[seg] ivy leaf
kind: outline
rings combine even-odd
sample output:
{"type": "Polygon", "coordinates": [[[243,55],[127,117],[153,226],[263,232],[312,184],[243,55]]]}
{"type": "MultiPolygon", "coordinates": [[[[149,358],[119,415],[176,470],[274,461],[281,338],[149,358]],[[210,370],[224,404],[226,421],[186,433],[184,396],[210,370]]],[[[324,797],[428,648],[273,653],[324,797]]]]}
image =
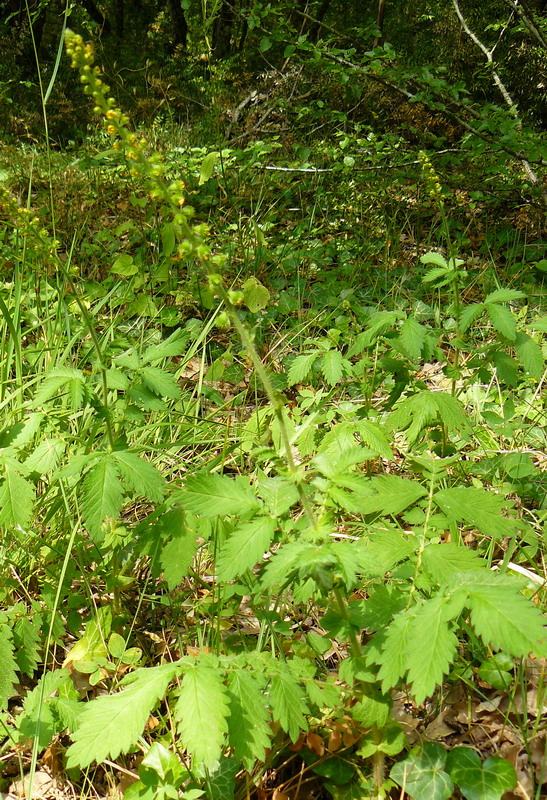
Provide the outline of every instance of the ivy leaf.
{"type": "Polygon", "coordinates": [[[151,712],[156,704],[165,694],[167,687],[177,670],[177,666],[169,664],[151,668],[140,669],[126,677],[121,684],[126,687],[121,692],[108,696],[101,696],[88,702],[82,710],[78,725],[73,735],[74,742],[67,751],[67,767],[85,768],[93,762],[101,763],[106,759],[116,759],[120,753],[126,753],[135,745],[145,726],[151,712]]]}
{"type": "Polygon", "coordinates": [[[487,313],[495,330],[502,334],[505,338],[512,342],[515,342],[517,328],[516,319],[510,310],[504,306],[493,303],[486,304],[487,313]]]}
{"type": "Polygon", "coordinates": [[[228,715],[227,693],[219,673],[211,667],[198,664],[190,667],[185,670],[179,695],[174,711],[183,744],[196,762],[208,768],[212,768],[220,758],[228,729],[227,719],[228,715]]]}
{"type": "Polygon", "coordinates": [[[400,339],[404,349],[412,361],[417,361],[420,357],[427,333],[426,329],[413,317],[409,317],[404,322],[401,328],[400,339]]]}
{"type": "Polygon", "coordinates": [[[221,550],[218,562],[218,575],[221,581],[227,581],[239,576],[259,562],[268,548],[273,537],[275,529],[275,521],[269,517],[258,517],[250,522],[237,527],[230,536],[221,550]]]}
{"type": "Polygon", "coordinates": [[[448,753],[447,762],[447,771],[454,782],[458,785],[461,792],[467,800],[499,800],[503,794],[516,786],[517,780],[514,768],[506,759],[490,757],[483,763],[475,751],[466,747],[455,747],[448,753]]]}
{"type": "Polygon", "coordinates": [[[137,495],[142,496],[154,502],[160,503],[163,498],[163,479],[159,471],[152,465],[145,461],[135,453],[129,450],[115,450],[112,455],[116,462],[122,477],[127,484],[137,495]]]}
{"type": "Polygon", "coordinates": [[[269,722],[269,715],[262,688],[255,677],[247,671],[239,669],[230,675],[228,683],[228,695],[230,712],[229,721],[229,744],[234,750],[235,755],[249,772],[254,768],[256,761],[264,762],[266,751],[270,746],[272,732],[269,722]]]}
{"type": "Polygon", "coordinates": [[[123,488],[118,476],[118,468],[112,456],[105,456],[93,467],[89,471],[85,477],[83,483],[82,509],[84,521],[94,542],[100,543],[103,538],[101,527],[106,518],[116,519],[123,505],[124,495],[123,488]]]}
{"type": "Polygon", "coordinates": [[[412,684],[412,690],[418,706],[431,695],[446,673],[453,659],[458,643],[457,637],[447,624],[447,616],[446,599],[440,594],[421,605],[415,612],[414,617],[408,628],[408,643],[406,651],[408,670],[408,679],[412,684]]]}
{"type": "Polygon", "coordinates": [[[31,483],[21,476],[11,461],[4,464],[4,479],[0,487],[0,525],[8,527],[19,527],[26,528],[32,516],[35,499],[35,492],[34,487],[31,483]]]}
{"type": "Polygon", "coordinates": [[[7,625],[0,624],[0,710],[4,709],[13,692],[13,687],[17,680],[16,670],[18,666],[14,656],[14,647],[11,633],[7,625]]]}
{"type": "Polygon", "coordinates": [[[515,344],[515,348],[518,358],[528,373],[537,380],[541,379],[544,370],[545,362],[541,348],[538,343],[527,334],[522,332],[516,334],[515,344]]]}
{"type": "Polygon", "coordinates": [[[269,694],[273,717],[289,735],[293,743],[298,739],[300,732],[308,730],[308,724],[305,715],[309,713],[304,697],[303,691],[296,680],[287,670],[284,669],[272,678],[269,694]]]}
{"type": "Polygon", "coordinates": [[[200,473],[187,477],[181,498],[181,502],[185,509],[205,517],[221,516],[235,514],[240,516],[255,510],[260,506],[247,480],[240,478],[232,479],[224,475],[200,473]]]}
{"type": "Polygon", "coordinates": [[[502,496],[480,489],[461,487],[438,491],[433,497],[434,502],[438,505],[449,518],[458,521],[463,521],[480,529],[483,533],[497,539],[507,536],[512,536],[519,527],[519,520],[502,516],[502,513],[509,504],[502,496]]]}
{"type": "Polygon", "coordinates": [[[446,752],[442,746],[436,743],[427,742],[422,748],[413,749],[406,759],[395,764],[390,771],[390,777],[405,790],[408,795],[415,800],[448,800],[452,795],[454,788],[453,781],[444,770],[447,758],[446,752]]]}
{"type": "Polygon", "coordinates": [[[313,353],[305,354],[295,357],[290,365],[287,378],[287,385],[290,386],[300,383],[307,377],[320,353],[319,351],[314,351],[313,353]]]}

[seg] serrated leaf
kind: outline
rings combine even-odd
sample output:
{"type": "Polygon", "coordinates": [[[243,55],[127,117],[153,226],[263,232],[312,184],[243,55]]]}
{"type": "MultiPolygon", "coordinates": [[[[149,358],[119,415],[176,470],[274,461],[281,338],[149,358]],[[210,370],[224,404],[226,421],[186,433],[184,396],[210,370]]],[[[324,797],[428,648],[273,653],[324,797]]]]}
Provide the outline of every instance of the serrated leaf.
{"type": "Polygon", "coordinates": [[[355,497],[356,505],[360,513],[365,515],[379,513],[386,515],[395,515],[400,513],[419,499],[427,494],[427,490],[420,484],[415,481],[393,475],[384,475],[372,478],[368,483],[368,488],[375,492],[373,496],[355,497]]]}
{"type": "Polygon", "coordinates": [[[228,683],[228,694],[230,713],[228,743],[234,750],[234,754],[249,772],[253,769],[256,761],[264,762],[266,751],[270,746],[272,734],[269,715],[262,687],[251,673],[243,670],[236,670],[230,675],[228,683]]]}
{"type": "Polygon", "coordinates": [[[248,523],[238,526],[230,535],[221,550],[217,565],[219,579],[224,582],[240,576],[262,559],[273,538],[275,529],[275,521],[269,517],[258,517],[248,523]]]}
{"type": "Polygon", "coordinates": [[[517,356],[527,372],[533,377],[540,381],[545,367],[545,360],[540,346],[526,333],[520,332],[516,334],[515,344],[515,348],[517,356]]]}
{"type": "Polygon", "coordinates": [[[71,397],[73,409],[79,407],[84,394],[85,378],[81,370],[65,367],[57,367],[52,370],[41,384],[35,396],[33,405],[38,406],[42,405],[50,399],[61,392],[61,389],[71,397]]]}
{"type": "Polygon", "coordinates": [[[431,544],[426,547],[423,553],[422,560],[424,568],[436,583],[443,584],[453,577],[453,573],[484,569],[485,565],[475,552],[462,545],[458,545],[452,542],[438,544],[431,544]]]}
{"type": "Polygon", "coordinates": [[[259,504],[248,482],[242,478],[232,479],[224,475],[200,473],[187,477],[181,498],[181,502],[185,509],[205,517],[222,516],[232,514],[243,515],[258,508],[259,504]]]}
{"type": "Polygon", "coordinates": [[[426,329],[413,317],[409,317],[404,322],[401,328],[400,339],[404,349],[411,360],[416,361],[420,358],[423,346],[427,333],[426,329]]]}
{"type": "Polygon", "coordinates": [[[269,694],[273,717],[289,735],[293,743],[298,739],[300,732],[308,730],[308,724],[305,715],[309,713],[302,689],[294,677],[287,670],[283,670],[272,678],[269,694]]]}
{"type": "Polygon", "coordinates": [[[11,634],[9,629],[5,624],[0,624],[0,710],[4,709],[13,692],[13,687],[17,681],[17,676],[16,671],[17,667],[17,663],[14,656],[14,648],[11,634]]]}
{"type": "MultiPolygon", "coordinates": [[[[153,345],[148,348],[142,357],[143,363],[152,364],[167,358],[183,354],[189,339],[189,332],[183,329],[177,329],[168,338],[158,344],[153,345]]],[[[138,361],[136,366],[131,368],[136,369],[138,366],[138,361]]]]}
{"type": "Polygon", "coordinates": [[[339,350],[328,350],[321,359],[321,370],[326,381],[331,387],[335,385],[341,381],[343,374],[343,357],[339,350]]]}
{"type": "Polygon", "coordinates": [[[381,311],[372,315],[369,320],[365,331],[358,335],[354,344],[347,354],[350,357],[360,352],[365,348],[372,346],[377,339],[386,331],[394,326],[397,321],[403,316],[400,312],[385,311],[381,311]]]}
{"type": "Polygon", "coordinates": [[[469,328],[482,314],[485,308],[484,304],[478,304],[474,303],[464,307],[460,315],[459,324],[459,328],[462,333],[466,332],[469,328]]]}
{"type": "Polygon", "coordinates": [[[510,310],[506,307],[493,303],[485,305],[487,312],[493,326],[503,336],[511,342],[515,341],[517,329],[516,319],[510,310]]]}
{"type": "Polygon", "coordinates": [[[195,556],[198,547],[197,536],[196,532],[190,529],[184,525],[180,525],[177,531],[171,534],[171,540],[162,546],[159,558],[165,580],[169,589],[173,590],[182,583],[183,578],[187,575],[195,556]]]}
{"type": "Polygon", "coordinates": [[[382,683],[382,693],[387,693],[389,689],[396,685],[405,674],[407,670],[407,663],[406,652],[409,639],[410,628],[413,617],[411,613],[405,611],[395,616],[386,631],[379,635],[383,638],[381,654],[379,658],[380,667],[378,678],[382,683]]]}
{"type": "Polygon", "coordinates": [[[501,496],[481,489],[462,487],[457,487],[436,492],[433,497],[434,501],[449,518],[459,522],[463,521],[478,528],[484,533],[495,538],[501,538],[505,536],[512,536],[519,527],[519,520],[502,516],[502,512],[511,504],[501,496]]]}
{"type": "Polygon", "coordinates": [[[228,714],[227,693],[219,673],[211,667],[198,664],[186,669],[183,677],[178,699],[174,709],[174,714],[181,735],[182,743],[196,762],[211,769],[220,758],[228,730],[227,718],[228,714]]]}
{"type": "Polygon", "coordinates": [[[517,778],[514,768],[506,759],[490,757],[483,763],[475,751],[466,747],[455,747],[448,754],[446,768],[452,779],[458,785],[461,792],[467,800],[499,800],[503,794],[516,786],[517,778]]]}
{"type": "Polygon", "coordinates": [[[488,303],[502,303],[511,302],[525,298],[526,294],[520,291],[506,288],[500,288],[488,294],[483,302],[488,303]]]}
{"type": "Polygon", "coordinates": [[[380,457],[387,460],[393,459],[393,452],[386,435],[380,425],[369,420],[361,420],[356,423],[356,428],[364,443],[377,452],[380,457]]]}
{"type": "Polygon", "coordinates": [[[287,384],[289,386],[303,382],[306,377],[307,377],[320,353],[319,351],[315,351],[315,352],[298,356],[292,361],[288,371],[287,384]]]}
{"type": "Polygon", "coordinates": [[[140,376],[149,390],[160,396],[175,399],[179,398],[181,394],[181,390],[174,375],[157,367],[145,366],[140,371],[140,376]]]}
{"type": "Polygon", "coordinates": [[[300,563],[305,561],[309,554],[315,549],[312,543],[301,540],[292,540],[278,549],[271,558],[262,577],[262,586],[267,589],[279,583],[285,583],[297,569],[300,563]]]}
{"type": "Polygon", "coordinates": [[[442,681],[443,675],[447,673],[455,654],[458,643],[457,637],[447,624],[447,601],[443,595],[439,594],[418,607],[408,629],[408,642],[406,653],[409,681],[412,685],[412,692],[419,706],[435,689],[442,681]]]}
{"type": "Polygon", "coordinates": [[[447,261],[443,255],[439,253],[435,252],[428,252],[420,257],[420,262],[423,264],[434,264],[445,269],[447,269],[449,265],[447,261]]]}
{"type": "Polygon", "coordinates": [[[33,485],[19,474],[19,473],[11,463],[7,462],[4,466],[3,480],[0,489],[0,525],[26,528],[31,520],[35,498],[35,490],[33,485]]]}
{"type": "Polygon", "coordinates": [[[124,493],[122,485],[119,479],[119,468],[113,457],[106,456],[88,471],[84,479],[82,490],[82,511],[84,521],[92,538],[96,543],[100,543],[104,537],[101,528],[104,521],[108,518],[116,519],[123,505],[124,493]]]}
{"type": "Polygon", "coordinates": [[[529,323],[530,328],[533,330],[542,332],[547,333],[547,315],[539,317],[529,323]]]}
{"type": "Polygon", "coordinates": [[[491,359],[496,369],[497,375],[500,381],[507,384],[508,386],[515,387],[518,383],[518,366],[514,359],[506,353],[498,350],[491,354],[491,359]]]}
{"type": "Polygon", "coordinates": [[[510,654],[515,657],[524,657],[533,652],[544,657],[547,652],[546,637],[542,616],[539,610],[515,590],[502,583],[498,585],[481,584],[479,580],[474,584],[470,578],[470,584],[467,588],[471,613],[471,621],[475,630],[485,643],[510,654]]]}
{"type": "Polygon", "coordinates": [[[383,530],[368,542],[363,541],[357,542],[357,552],[353,557],[357,559],[360,568],[368,577],[382,577],[398,563],[409,556],[414,550],[416,545],[412,537],[406,536],[398,530],[389,529],[383,530]]]}
{"type": "Polygon", "coordinates": [[[175,228],[173,222],[167,222],[162,226],[161,230],[162,252],[163,256],[167,258],[172,254],[175,247],[176,241],[175,228]]]}
{"type": "Polygon", "coordinates": [[[443,392],[423,391],[402,400],[388,418],[388,424],[391,430],[407,430],[407,438],[411,444],[416,441],[424,427],[442,423],[450,434],[458,433],[462,434],[469,433],[470,427],[463,404],[456,398],[443,392]]]}
{"type": "Polygon", "coordinates": [[[162,501],[163,497],[163,479],[160,472],[153,466],[140,457],[135,453],[129,450],[115,450],[112,454],[121,475],[124,481],[135,494],[141,496],[158,503],[162,501]]]}
{"type": "Polygon", "coordinates": [[[62,439],[44,438],[27,458],[24,463],[27,470],[41,475],[48,474],[56,469],[65,449],[65,444],[62,439]]]}
{"type": "Polygon", "coordinates": [[[291,506],[297,502],[299,497],[297,487],[293,482],[281,477],[261,477],[258,486],[258,493],[263,500],[269,512],[273,517],[278,518],[287,512],[291,506]]]}
{"type": "Polygon", "coordinates": [[[40,628],[38,623],[25,616],[18,618],[13,627],[13,642],[16,654],[16,660],[20,671],[31,678],[38,665],[40,637],[40,628]]]}
{"type": "Polygon", "coordinates": [[[67,751],[67,768],[77,767],[84,768],[95,762],[100,763],[107,759],[115,759],[122,753],[127,753],[137,742],[156,703],[164,697],[167,687],[177,670],[177,666],[167,665],[137,670],[122,681],[124,687],[121,692],[108,696],[101,696],[87,703],[81,713],[78,726],[73,734],[73,743],[67,751]]]}
{"type": "Polygon", "coordinates": [[[452,795],[454,788],[453,781],[444,769],[447,758],[446,752],[442,746],[436,743],[428,742],[419,749],[412,751],[408,758],[395,764],[390,771],[390,777],[414,800],[448,800],[452,795]]]}

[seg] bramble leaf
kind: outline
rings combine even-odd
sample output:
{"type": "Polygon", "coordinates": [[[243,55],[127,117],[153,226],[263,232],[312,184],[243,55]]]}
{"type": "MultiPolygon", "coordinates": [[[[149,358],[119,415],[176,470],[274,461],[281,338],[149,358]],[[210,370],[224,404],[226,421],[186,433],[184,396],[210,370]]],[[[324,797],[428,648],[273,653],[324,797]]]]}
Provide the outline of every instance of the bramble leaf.
{"type": "Polygon", "coordinates": [[[320,351],[315,351],[312,353],[296,356],[290,365],[287,378],[287,385],[290,386],[300,383],[307,377],[320,353],[320,351]]]}
{"type": "Polygon", "coordinates": [[[404,349],[412,361],[417,361],[420,357],[427,333],[426,329],[413,317],[409,317],[404,322],[401,328],[400,339],[404,349]]]}
{"type": "Polygon", "coordinates": [[[114,450],[112,455],[116,462],[122,477],[128,486],[138,495],[146,498],[154,502],[160,502],[163,498],[163,478],[158,470],[135,453],[129,450],[114,450]]]}
{"type": "Polygon", "coordinates": [[[460,522],[463,521],[478,528],[485,534],[499,539],[505,536],[512,536],[519,527],[519,520],[502,516],[502,512],[511,504],[503,497],[481,489],[462,487],[456,487],[435,492],[433,500],[449,518],[460,522]]]}
{"type": "Polygon", "coordinates": [[[441,593],[421,605],[414,613],[414,617],[408,628],[408,642],[406,650],[406,661],[408,668],[408,679],[412,684],[412,691],[418,705],[431,695],[446,673],[453,659],[458,643],[457,638],[447,623],[446,601],[441,593]]]}
{"type": "Polygon", "coordinates": [[[103,537],[101,527],[106,518],[116,519],[123,505],[124,493],[122,485],[119,479],[118,467],[112,455],[104,455],[96,465],[91,468],[84,478],[83,485],[82,510],[84,521],[94,542],[101,542],[103,537]]]}
{"type": "Polygon", "coordinates": [[[8,700],[12,695],[14,685],[17,681],[17,676],[16,671],[17,667],[17,663],[14,656],[14,649],[11,632],[6,624],[0,624],[0,710],[5,708],[8,700]]]}
{"type": "Polygon", "coordinates": [[[181,503],[185,509],[205,517],[221,516],[233,514],[243,515],[258,508],[259,503],[247,480],[243,478],[232,479],[224,475],[201,473],[187,477],[181,499],[181,503]]]}
{"type": "Polygon", "coordinates": [[[272,735],[272,731],[269,723],[270,719],[262,687],[254,675],[247,671],[240,669],[235,671],[230,675],[228,683],[228,695],[230,711],[228,740],[230,745],[234,750],[234,754],[243,764],[247,770],[251,771],[257,761],[264,761],[266,751],[269,747],[272,735]]]}
{"type": "Polygon", "coordinates": [[[304,693],[296,680],[286,669],[282,669],[279,673],[272,678],[269,693],[273,717],[289,735],[293,743],[298,739],[300,732],[308,729],[308,724],[305,715],[309,713],[304,697],[304,693]]]}
{"type": "Polygon", "coordinates": [[[4,464],[4,478],[0,487],[0,525],[26,528],[32,516],[35,499],[35,490],[33,485],[21,476],[16,468],[10,461],[4,464]]]}

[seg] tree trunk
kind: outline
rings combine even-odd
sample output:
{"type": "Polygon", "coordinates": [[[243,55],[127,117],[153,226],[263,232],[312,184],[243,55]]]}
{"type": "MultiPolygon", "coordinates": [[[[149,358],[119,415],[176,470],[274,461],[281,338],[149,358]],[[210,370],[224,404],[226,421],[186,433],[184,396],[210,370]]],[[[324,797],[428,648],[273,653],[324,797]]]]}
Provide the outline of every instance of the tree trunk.
{"type": "Polygon", "coordinates": [[[168,5],[172,23],[173,36],[172,39],[172,49],[178,46],[185,50],[187,46],[188,26],[186,18],[180,0],[168,0],[168,5]]]}
{"type": "Polygon", "coordinates": [[[235,13],[234,0],[223,0],[218,16],[214,19],[212,38],[212,60],[217,61],[221,60],[229,56],[231,52],[231,37],[235,13]]]}

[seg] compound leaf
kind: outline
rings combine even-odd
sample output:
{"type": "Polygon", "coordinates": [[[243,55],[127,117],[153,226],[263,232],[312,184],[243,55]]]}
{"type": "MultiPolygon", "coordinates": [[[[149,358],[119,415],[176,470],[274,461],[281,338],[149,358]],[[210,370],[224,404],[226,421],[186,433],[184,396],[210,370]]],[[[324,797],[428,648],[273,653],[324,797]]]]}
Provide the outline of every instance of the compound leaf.
{"type": "Polygon", "coordinates": [[[228,695],[230,712],[228,741],[234,752],[236,758],[240,760],[248,771],[252,771],[256,761],[264,761],[266,751],[270,745],[272,731],[269,722],[269,715],[262,688],[253,675],[247,671],[239,669],[233,672],[230,676],[228,683],[228,695]]]}
{"type": "Polygon", "coordinates": [[[184,674],[178,699],[174,711],[183,744],[196,762],[211,769],[220,758],[228,729],[228,703],[226,689],[218,672],[210,666],[199,664],[187,668],[184,674]]]}
{"type": "Polygon", "coordinates": [[[125,482],[136,494],[144,497],[154,502],[161,502],[163,498],[163,479],[159,471],[152,465],[145,461],[135,453],[129,450],[117,450],[112,453],[121,474],[125,482]]]}
{"type": "Polygon", "coordinates": [[[222,548],[218,561],[218,575],[221,580],[230,580],[241,575],[261,560],[273,537],[275,529],[275,521],[269,517],[258,517],[251,521],[236,528],[222,548]]]}
{"type": "Polygon", "coordinates": [[[301,731],[307,730],[308,726],[305,714],[309,713],[302,690],[296,679],[287,670],[283,670],[272,678],[269,694],[273,717],[289,735],[293,742],[297,740],[301,731]]]}
{"type": "Polygon", "coordinates": [[[186,480],[181,502],[185,509],[205,517],[221,516],[233,514],[243,515],[258,508],[259,504],[247,480],[240,478],[232,479],[223,475],[203,473],[189,476],[186,480]]]}
{"type": "Polygon", "coordinates": [[[443,677],[453,659],[458,643],[457,637],[448,625],[445,598],[440,594],[426,602],[418,608],[408,629],[408,641],[406,652],[408,671],[408,679],[412,684],[412,690],[417,703],[421,704],[426,697],[430,696],[443,677]]]}
{"type": "Polygon", "coordinates": [[[116,519],[123,504],[124,496],[123,488],[118,476],[118,466],[111,456],[105,456],[94,466],[89,470],[83,482],[82,510],[84,521],[94,542],[100,542],[102,538],[101,527],[106,518],[116,519]]]}

